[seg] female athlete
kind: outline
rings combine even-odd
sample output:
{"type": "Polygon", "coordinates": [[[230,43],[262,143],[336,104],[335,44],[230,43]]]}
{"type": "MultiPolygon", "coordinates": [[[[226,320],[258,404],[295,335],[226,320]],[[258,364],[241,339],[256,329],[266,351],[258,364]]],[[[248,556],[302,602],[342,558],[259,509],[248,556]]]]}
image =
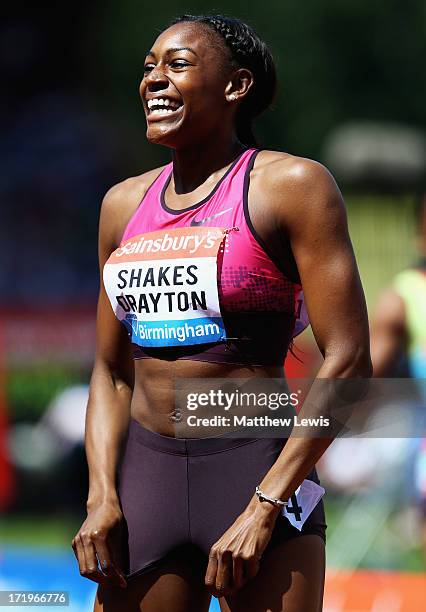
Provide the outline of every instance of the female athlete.
{"type": "Polygon", "coordinates": [[[176,413],[173,391],[177,380],[191,378],[284,378],[283,363],[292,337],[306,325],[304,301],[317,344],[325,357],[318,378],[345,378],[369,376],[371,370],[366,306],[348,231],[342,196],[329,172],[318,163],[282,152],[257,149],[252,132],[252,120],[268,107],[275,93],[275,68],[269,50],[252,29],[239,20],[225,17],[184,15],[159,35],[146,57],[140,94],[146,117],[148,141],[171,148],[173,162],[114,186],[104,198],[100,219],[99,257],[102,280],[97,315],[97,346],[87,414],[86,443],[90,480],[86,519],[72,542],[82,575],[98,583],[95,611],[206,612],[212,595],[218,597],[222,611],[258,611],[314,612],[321,609],[325,567],[325,521],[321,500],[299,530],[282,513],[283,505],[303,482],[319,483],[314,465],[331,441],[319,438],[291,436],[287,439],[214,436],[176,436],[180,415],[176,413]]]}

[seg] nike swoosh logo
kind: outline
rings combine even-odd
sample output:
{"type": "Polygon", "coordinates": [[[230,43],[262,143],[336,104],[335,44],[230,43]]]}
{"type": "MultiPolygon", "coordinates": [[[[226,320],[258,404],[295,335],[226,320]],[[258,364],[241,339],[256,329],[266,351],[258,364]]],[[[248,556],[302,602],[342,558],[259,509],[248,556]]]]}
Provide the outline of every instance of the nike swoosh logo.
{"type": "Polygon", "coordinates": [[[215,214],[200,220],[196,220],[195,218],[191,221],[190,226],[200,226],[228,212],[233,210],[233,207],[229,207],[231,208],[226,209],[215,214]]]}

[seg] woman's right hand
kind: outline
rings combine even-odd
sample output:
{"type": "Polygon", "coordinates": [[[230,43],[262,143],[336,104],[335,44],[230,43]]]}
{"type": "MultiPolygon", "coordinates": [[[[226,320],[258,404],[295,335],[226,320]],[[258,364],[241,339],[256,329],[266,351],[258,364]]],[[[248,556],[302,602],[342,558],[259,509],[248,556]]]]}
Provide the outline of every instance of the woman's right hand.
{"type": "Polygon", "coordinates": [[[123,515],[118,503],[105,502],[88,509],[87,517],[72,541],[72,547],[78,562],[81,575],[100,584],[107,586],[119,586],[123,588],[127,586],[126,580],[118,564],[119,550],[123,515]]]}

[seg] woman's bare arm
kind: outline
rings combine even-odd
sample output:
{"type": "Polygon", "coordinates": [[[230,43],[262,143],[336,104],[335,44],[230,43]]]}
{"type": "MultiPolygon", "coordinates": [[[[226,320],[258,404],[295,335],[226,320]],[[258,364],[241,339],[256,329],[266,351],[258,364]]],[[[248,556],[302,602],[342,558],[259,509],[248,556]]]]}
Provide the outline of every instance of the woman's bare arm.
{"type": "MultiPolygon", "coordinates": [[[[317,375],[321,378],[361,378],[371,376],[368,321],[365,300],[347,228],[346,214],[340,193],[333,179],[326,169],[313,161],[278,155],[278,160],[269,164],[259,182],[260,192],[266,194],[279,231],[289,237],[301,279],[311,324],[318,345],[325,361],[317,375]]],[[[212,547],[206,574],[206,584],[215,595],[223,595],[239,588],[258,571],[260,557],[268,543],[280,509],[268,503],[261,504],[254,494],[247,507],[234,523],[212,547]]],[[[302,482],[331,442],[331,438],[290,436],[277,460],[259,485],[262,491],[273,498],[288,499],[302,482]]]]}
{"type": "MultiPolygon", "coordinates": [[[[348,231],[345,207],[339,190],[332,176],[323,166],[310,160],[295,158],[289,161],[290,167],[284,169],[285,190],[292,195],[291,206],[280,206],[277,200],[277,216],[282,229],[289,237],[302,283],[311,326],[318,346],[325,359],[316,378],[336,379],[369,378],[372,371],[369,347],[368,318],[364,295],[348,231]]],[[[330,438],[290,436],[279,458],[261,483],[261,488],[273,497],[287,499],[300,484],[332,441],[330,438]]]]}
{"type": "Polygon", "coordinates": [[[102,204],[99,227],[100,290],[97,311],[96,355],[90,386],[89,400],[87,409],[85,445],[89,470],[89,491],[87,505],[87,517],[73,540],[73,548],[78,560],[81,574],[99,583],[125,585],[125,580],[120,566],[119,549],[120,530],[122,517],[116,486],[117,471],[123,444],[128,428],[134,379],[134,368],[130,346],[125,329],[115,317],[104,288],[102,277],[103,267],[110,255],[119,245],[124,228],[146,189],[158,173],[158,169],[139,177],[129,179],[112,188],[106,195],[102,204]]]}
{"type": "Polygon", "coordinates": [[[89,487],[88,508],[108,500],[116,503],[116,473],[122,441],[128,428],[132,392],[134,380],[134,368],[130,350],[130,345],[124,328],[114,315],[102,281],[103,266],[111,253],[117,246],[115,214],[116,210],[115,201],[119,194],[109,191],[104,200],[101,211],[99,230],[99,259],[101,280],[97,312],[97,340],[94,369],[92,374],[86,420],[86,438],[85,443],[89,469],[89,487]]]}

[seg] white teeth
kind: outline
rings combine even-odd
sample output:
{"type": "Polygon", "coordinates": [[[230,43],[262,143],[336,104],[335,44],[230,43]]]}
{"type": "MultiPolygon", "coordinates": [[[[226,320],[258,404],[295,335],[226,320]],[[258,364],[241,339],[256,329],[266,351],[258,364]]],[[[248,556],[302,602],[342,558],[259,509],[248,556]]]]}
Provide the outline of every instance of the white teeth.
{"type": "Polygon", "coordinates": [[[147,107],[151,110],[154,106],[156,111],[160,110],[164,110],[167,112],[172,112],[179,108],[180,104],[176,101],[165,98],[157,98],[155,99],[151,99],[147,101],[147,107]]]}
{"type": "Polygon", "coordinates": [[[171,109],[161,108],[155,108],[157,109],[153,109],[150,114],[152,115],[156,115],[163,114],[161,115],[168,114],[175,112],[171,109]]]}

